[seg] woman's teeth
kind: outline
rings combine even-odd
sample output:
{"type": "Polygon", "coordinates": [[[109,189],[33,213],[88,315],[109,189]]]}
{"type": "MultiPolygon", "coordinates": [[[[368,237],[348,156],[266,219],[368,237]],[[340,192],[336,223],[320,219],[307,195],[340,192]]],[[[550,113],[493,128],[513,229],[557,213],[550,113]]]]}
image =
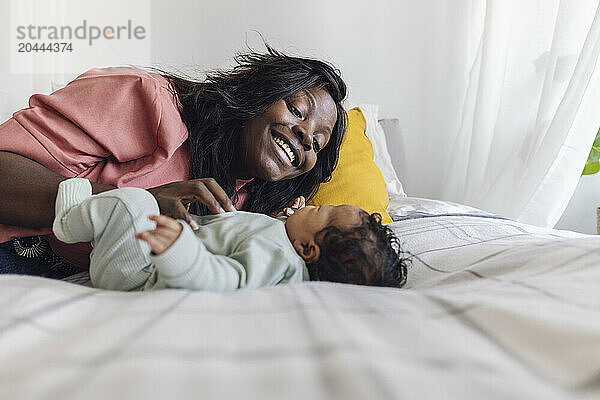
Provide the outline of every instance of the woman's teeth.
{"type": "Polygon", "coordinates": [[[281,139],[275,136],[274,140],[284,151],[288,157],[291,163],[293,164],[295,160],[295,156],[293,152],[287,144],[281,139]]]}

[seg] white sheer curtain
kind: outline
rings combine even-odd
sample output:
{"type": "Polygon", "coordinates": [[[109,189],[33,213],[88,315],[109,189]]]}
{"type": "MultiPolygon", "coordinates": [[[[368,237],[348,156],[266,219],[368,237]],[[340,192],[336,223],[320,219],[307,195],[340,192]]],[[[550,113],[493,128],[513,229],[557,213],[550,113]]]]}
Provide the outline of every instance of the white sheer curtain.
{"type": "Polygon", "coordinates": [[[445,199],[467,204],[535,225],[551,227],[557,222],[574,191],[600,123],[600,68],[596,68],[600,47],[600,9],[598,0],[474,0],[470,9],[468,35],[468,78],[458,132],[445,169],[446,173],[440,196],[445,199]]]}

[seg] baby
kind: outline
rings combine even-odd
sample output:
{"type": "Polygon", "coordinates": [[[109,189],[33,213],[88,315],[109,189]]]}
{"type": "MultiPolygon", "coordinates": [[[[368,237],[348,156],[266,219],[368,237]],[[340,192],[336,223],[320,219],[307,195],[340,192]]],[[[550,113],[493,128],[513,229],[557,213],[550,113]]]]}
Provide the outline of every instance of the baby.
{"type": "Polygon", "coordinates": [[[307,206],[286,217],[274,218],[261,214],[239,211],[207,216],[193,216],[199,228],[194,232],[184,220],[177,220],[159,214],[158,204],[148,191],[136,188],[121,188],[94,195],[88,179],[72,178],[60,183],[57,195],[53,230],[57,238],[66,243],[91,242],[93,248],[90,258],[90,276],[94,287],[117,290],[150,290],[168,288],[220,291],[258,287],[309,280],[319,280],[366,285],[400,287],[406,282],[407,261],[399,247],[398,240],[390,229],[382,224],[380,214],[370,214],[355,206],[307,206]]]}

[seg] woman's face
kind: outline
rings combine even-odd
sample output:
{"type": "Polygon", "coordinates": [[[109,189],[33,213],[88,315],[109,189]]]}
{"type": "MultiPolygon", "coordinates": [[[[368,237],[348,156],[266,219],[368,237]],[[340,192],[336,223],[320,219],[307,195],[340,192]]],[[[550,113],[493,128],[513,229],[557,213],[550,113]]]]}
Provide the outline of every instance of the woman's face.
{"type": "Polygon", "coordinates": [[[268,181],[275,181],[294,178],[312,169],[316,164],[318,152],[322,150],[328,143],[337,118],[336,104],[326,90],[312,87],[301,91],[285,99],[280,100],[273,104],[262,114],[248,121],[243,128],[241,159],[239,163],[241,170],[237,172],[237,178],[246,178],[255,177],[268,181]]]}

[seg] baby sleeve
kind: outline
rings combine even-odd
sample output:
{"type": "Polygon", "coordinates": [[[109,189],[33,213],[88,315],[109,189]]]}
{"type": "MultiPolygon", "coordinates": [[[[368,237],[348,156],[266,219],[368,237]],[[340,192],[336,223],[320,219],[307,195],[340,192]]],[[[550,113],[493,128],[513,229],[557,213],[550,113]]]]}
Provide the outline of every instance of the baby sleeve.
{"type": "Polygon", "coordinates": [[[191,228],[184,221],[179,220],[183,227],[180,237],[164,252],[159,255],[154,255],[149,258],[156,269],[156,281],[153,286],[158,287],[183,288],[193,290],[222,291],[229,291],[242,288],[255,288],[283,283],[299,282],[303,281],[303,266],[298,256],[293,260],[286,254],[271,240],[264,238],[264,243],[259,243],[255,238],[241,242],[234,253],[227,256],[212,254],[194,234],[191,228]]]}

